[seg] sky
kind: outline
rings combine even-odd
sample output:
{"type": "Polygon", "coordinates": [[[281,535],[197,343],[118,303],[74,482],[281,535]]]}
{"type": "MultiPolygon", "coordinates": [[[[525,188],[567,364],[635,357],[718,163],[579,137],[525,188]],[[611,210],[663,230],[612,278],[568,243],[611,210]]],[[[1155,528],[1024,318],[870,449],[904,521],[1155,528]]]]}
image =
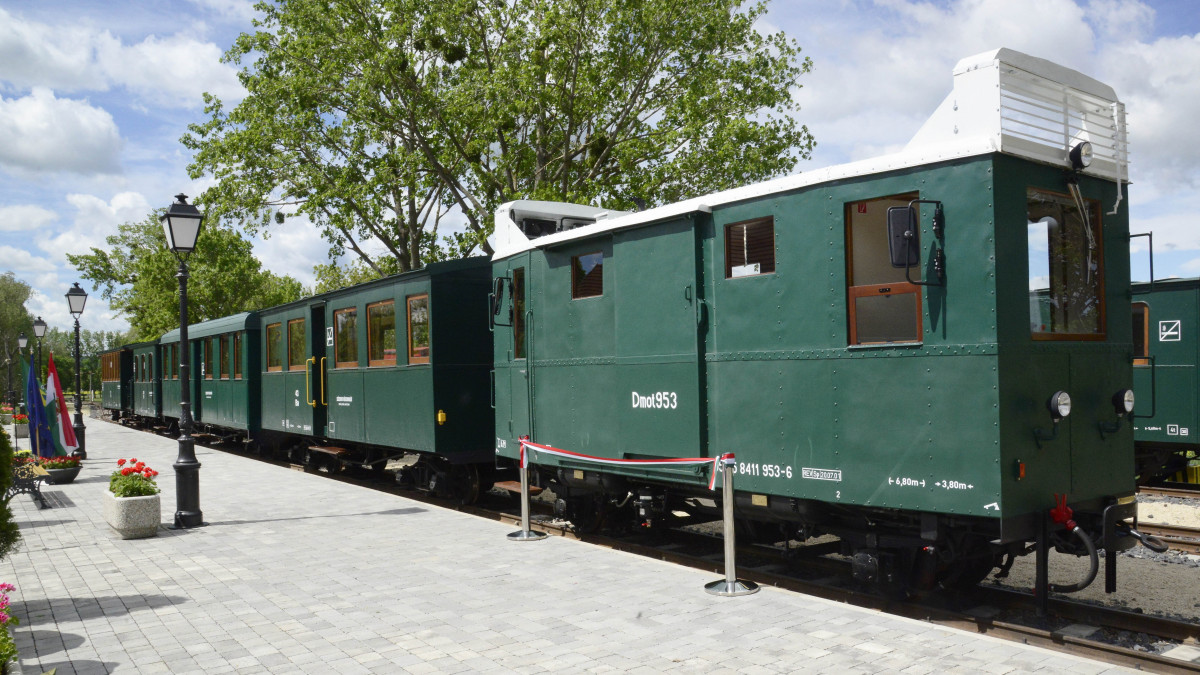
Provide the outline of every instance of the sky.
{"type": "MultiPolygon", "coordinates": [[[[125,330],[129,326],[69,264],[65,253],[87,253],[124,222],[144,219],[155,207],[166,207],[177,192],[198,196],[212,181],[188,178],[189,151],[179,143],[189,123],[203,121],[203,93],[213,93],[230,108],[244,95],[234,67],[219,60],[238,35],[252,30],[253,3],[246,0],[96,0],[0,0],[0,273],[11,270],[35,289],[27,307],[56,328],[72,326],[64,294],[78,280],[90,294],[81,325],[94,330],[125,330]]],[[[1200,228],[1190,210],[1200,185],[1200,3],[1195,0],[774,0],[759,30],[786,32],[813,62],[813,70],[798,81],[799,118],[818,141],[812,157],[796,168],[803,171],[899,151],[952,88],[952,66],[962,58],[1004,46],[1059,63],[1111,85],[1127,108],[1131,153],[1129,200],[1132,232],[1154,231],[1156,276],[1200,276],[1200,228]]],[[[255,238],[255,254],[273,273],[288,274],[311,287],[313,266],[327,261],[327,247],[315,230],[291,220],[267,239],[255,238]]],[[[1144,239],[1135,239],[1134,278],[1147,278],[1144,239]]]]}

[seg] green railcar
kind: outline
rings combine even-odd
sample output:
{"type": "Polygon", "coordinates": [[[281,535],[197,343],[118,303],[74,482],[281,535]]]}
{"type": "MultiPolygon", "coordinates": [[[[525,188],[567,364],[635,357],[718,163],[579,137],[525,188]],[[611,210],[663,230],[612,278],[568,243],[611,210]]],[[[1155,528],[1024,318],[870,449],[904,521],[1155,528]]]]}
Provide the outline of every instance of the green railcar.
{"type": "Polygon", "coordinates": [[[318,467],[360,464],[383,470],[388,460],[409,452],[418,454],[421,460],[406,472],[418,486],[474,498],[490,479],[492,420],[489,398],[490,345],[486,300],[491,266],[485,257],[431,264],[422,269],[346,288],[260,312],[262,367],[261,404],[264,439],[291,452],[294,458],[318,467]]]}
{"type": "Polygon", "coordinates": [[[150,424],[161,416],[161,370],[158,355],[158,340],[151,340],[127,345],[131,359],[131,379],[129,386],[132,392],[132,412],[135,417],[150,424]]]}
{"type": "MultiPolygon", "coordinates": [[[[228,440],[251,440],[260,428],[259,404],[261,359],[260,352],[259,320],[257,312],[245,312],[188,326],[191,360],[189,367],[190,397],[193,417],[197,430],[228,440]]],[[[160,354],[164,369],[162,377],[163,415],[177,425],[180,414],[180,333],[177,328],[160,338],[160,354]]]]}
{"type": "Polygon", "coordinates": [[[1134,389],[1138,395],[1139,411],[1134,423],[1139,481],[1143,483],[1173,477],[1181,471],[1190,478],[1198,473],[1200,447],[1197,411],[1198,384],[1196,371],[1200,347],[1196,332],[1200,329],[1200,279],[1170,279],[1133,284],[1132,330],[1135,356],[1134,389]]]}
{"type": "Polygon", "coordinates": [[[707,467],[650,468],[636,460],[708,457],[736,453],[737,516],[772,541],[831,532],[840,535],[860,577],[907,585],[974,583],[1007,556],[1020,555],[1045,526],[1059,550],[1085,552],[1085,538],[1108,548],[1109,586],[1115,585],[1115,551],[1136,544],[1130,395],[1129,248],[1123,109],[1111,88],[1073,71],[1007,49],[963,60],[955,70],[955,90],[901,154],[797,175],[630,214],[581,205],[521,201],[504,204],[496,214],[494,273],[496,454],[516,460],[521,438],[607,461],[532,452],[541,481],[551,483],[564,516],[592,525],[612,518],[643,525],[712,506],[707,467]],[[1059,495],[1066,495],[1081,533],[1048,522],[1059,495]],[[1059,121],[1030,123],[1031,110],[1059,121]]]}
{"type": "Polygon", "coordinates": [[[120,346],[101,352],[101,404],[103,409],[108,411],[113,420],[119,419],[125,414],[132,414],[132,402],[133,398],[132,385],[132,353],[128,346],[120,346]]]}

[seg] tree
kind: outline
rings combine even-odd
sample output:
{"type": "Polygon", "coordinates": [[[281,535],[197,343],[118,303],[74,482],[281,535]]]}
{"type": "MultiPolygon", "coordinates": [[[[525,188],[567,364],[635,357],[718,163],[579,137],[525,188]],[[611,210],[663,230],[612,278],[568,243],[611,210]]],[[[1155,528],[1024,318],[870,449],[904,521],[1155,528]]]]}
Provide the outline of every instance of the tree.
{"type": "MultiPolygon", "coordinates": [[[[117,235],[107,237],[108,250],[93,248],[89,254],[68,254],[69,261],[99,289],[111,308],[129,318],[132,339],[153,339],[179,326],[177,260],[165,244],[157,212],[140,221],[120,224],[117,235]]],[[[188,290],[189,321],[193,323],[296,300],[305,294],[301,284],[290,276],[278,276],[262,269],[261,263],[253,256],[251,243],[231,230],[209,225],[202,230],[195,249],[188,259],[190,274],[188,290]]]]}
{"type": "MultiPolygon", "coordinates": [[[[85,392],[98,387],[100,374],[99,354],[103,351],[130,341],[127,335],[116,331],[93,331],[82,328],[80,332],[81,384],[85,392]]],[[[52,353],[64,392],[74,392],[75,387],[74,344],[74,326],[69,329],[50,328],[43,339],[43,368],[47,367],[47,355],[52,353]]]]}
{"type": "Polygon", "coordinates": [[[191,176],[214,175],[217,182],[200,197],[211,213],[235,217],[254,232],[290,216],[304,216],[321,229],[333,257],[352,250],[366,266],[382,276],[387,256],[404,272],[439,256],[461,257],[477,247],[488,253],[493,211],[504,201],[521,198],[603,203],[614,208],[666,203],[787,173],[810,153],[815,141],[794,118],[796,80],[812,65],[785,34],[759,34],[754,24],[766,11],[761,1],[743,9],[741,0],[280,0],[258,3],[257,32],[241,35],[223,59],[236,65],[253,58],[240,74],[249,94],[229,112],[218,98],[206,94],[208,121],[191,125],[182,142],[195,152],[191,176]],[[446,223],[463,225],[465,231],[437,239],[446,223]],[[368,240],[388,252],[382,256],[369,253],[368,240]]]}
{"type": "Polygon", "coordinates": [[[29,339],[33,340],[32,317],[24,306],[30,295],[31,289],[27,283],[16,278],[12,271],[0,275],[0,351],[3,355],[3,362],[6,390],[4,394],[6,399],[9,391],[21,391],[25,383],[14,381],[20,377],[20,369],[18,357],[18,340],[20,333],[24,332],[29,339]]]}

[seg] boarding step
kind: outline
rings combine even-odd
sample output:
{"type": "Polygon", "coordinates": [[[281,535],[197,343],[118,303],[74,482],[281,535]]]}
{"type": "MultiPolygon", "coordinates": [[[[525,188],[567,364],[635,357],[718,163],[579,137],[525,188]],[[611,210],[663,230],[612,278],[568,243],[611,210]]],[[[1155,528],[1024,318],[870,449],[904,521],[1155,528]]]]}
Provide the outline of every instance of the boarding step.
{"type": "MultiPolygon", "coordinates": [[[[495,482],[494,487],[500,489],[519,494],[521,491],[521,485],[519,481],[511,481],[495,482]]],[[[530,485],[529,488],[529,495],[534,496],[539,495],[543,490],[543,488],[538,486],[530,485]]]]}
{"type": "Polygon", "coordinates": [[[309,446],[309,450],[312,452],[317,452],[327,454],[339,458],[350,453],[350,451],[344,448],[333,446],[309,446]]]}

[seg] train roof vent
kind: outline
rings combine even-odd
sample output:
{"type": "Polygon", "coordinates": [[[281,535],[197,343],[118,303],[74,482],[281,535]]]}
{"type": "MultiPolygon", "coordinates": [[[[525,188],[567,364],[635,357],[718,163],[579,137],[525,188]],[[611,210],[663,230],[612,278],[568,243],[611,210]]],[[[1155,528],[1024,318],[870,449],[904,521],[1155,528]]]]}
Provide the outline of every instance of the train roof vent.
{"type": "Polygon", "coordinates": [[[1093,160],[1085,172],[1121,182],[1128,182],[1128,144],[1124,107],[1111,87],[1083,74],[1048,61],[1008,49],[998,49],[961,60],[954,68],[954,89],[908,144],[907,149],[942,143],[956,143],[971,137],[988,136],[999,151],[1057,165],[1070,166],[1069,152],[1080,142],[1086,141],[1092,144],[1093,160]]]}

